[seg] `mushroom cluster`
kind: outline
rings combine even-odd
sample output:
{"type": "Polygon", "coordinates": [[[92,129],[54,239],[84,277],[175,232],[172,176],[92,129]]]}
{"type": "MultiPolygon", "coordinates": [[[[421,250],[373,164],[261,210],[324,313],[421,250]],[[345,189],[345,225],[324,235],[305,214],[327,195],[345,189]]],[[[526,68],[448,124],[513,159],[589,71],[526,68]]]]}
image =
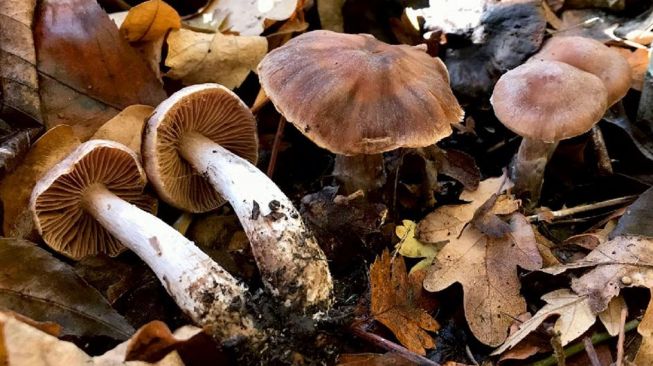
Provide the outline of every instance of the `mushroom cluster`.
{"type": "Polygon", "coordinates": [[[441,61],[428,55],[423,48],[404,45],[389,45],[366,34],[345,34],[322,30],[316,30],[298,36],[266,55],[258,67],[259,79],[264,90],[279,112],[306,136],[319,146],[337,154],[334,172],[344,184],[347,191],[359,189],[370,191],[382,185],[385,176],[382,153],[402,147],[418,148],[431,145],[452,134],[451,124],[461,121],[464,113],[450,88],[448,71],[441,61]]]}
{"type": "Polygon", "coordinates": [[[138,156],[122,144],[104,140],[92,140],[81,145],[46,174],[34,188],[30,203],[37,229],[47,244],[57,251],[76,260],[99,252],[114,256],[128,248],[136,253],[154,272],[181,309],[196,322],[224,341],[246,338],[251,345],[266,337],[254,322],[245,305],[248,295],[246,287],[222,268],[181,234],[150,213],[155,208],[155,200],[143,194],[148,176],[162,200],[189,212],[206,212],[229,200],[251,243],[255,259],[267,288],[286,307],[300,310],[302,314],[312,314],[330,307],[333,285],[326,258],[291,202],[272,181],[252,164],[257,158],[257,141],[255,119],[245,104],[231,91],[217,84],[203,84],[182,89],[158,106],[146,122],[141,151],[146,169],[141,168],[138,156]]]}
{"type": "Polygon", "coordinates": [[[578,136],[594,128],[609,107],[624,97],[630,86],[630,68],[627,61],[617,52],[597,41],[581,37],[554,37],[546,42],[542,49],[524,64],[505,73],[496,84],[491,99],[495,114],[505,126],[524,138],[511,165],[511,176],[515,184],[515,191],[534,206],[539,200],[546,166],[559,141],[578,136]]]}

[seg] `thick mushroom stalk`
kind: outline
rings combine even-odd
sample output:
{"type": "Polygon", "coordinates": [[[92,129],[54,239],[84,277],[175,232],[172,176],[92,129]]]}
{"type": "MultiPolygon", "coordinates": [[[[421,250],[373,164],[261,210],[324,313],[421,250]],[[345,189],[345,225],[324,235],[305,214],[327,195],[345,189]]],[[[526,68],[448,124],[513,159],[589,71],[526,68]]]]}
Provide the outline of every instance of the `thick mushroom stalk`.
{"type": "Polygon", "coordinates": [[[550,158],[559,143],[550,143],[535,139],[524,137],[510,167],[511,178],[515,184],[514,190],[528,196],[531,202],[538,202],[540,197],[542,187],[544,178],[545,169],[550,158]]]}
{"type": "Polygon", "coordinates": [[[218,193],[225,199],[230,202],[246,233],[263,279],[269,290],[286,301],[286,306],[321,307],[329,306],[333,286],[325,255],[319,247],[314,237],[304,224],[299,213],[284,193],[264,174],[251,163],[225,149],[210,139],[198,133],[188,132],[181,138],[180,153],[201,175],[205,176],[218,193]]]}
{"type": "Polygon", "coordinates": [[[138,199],[145,184],[145,176],[133,153],[122,145],[110,141],[93,140],[79,146],[70,156],[57,165],[36,185],[31,198],[31,206],[38,229],[46,243],[62,253],[69,255],[70,247],[96,241],[97,247],[102,248],[104,242],[116,240],[139,256],[153,271],[177,304],[196,323],[207,328],[214,335],[225,342],[245,337],[250,341],[256,341],[260,336],[245,308],[246,288],[186,238],[164,222],[130,202],[138,199]]]}
{"type": "Polygon", "coordinates": [[[231,91],[218,84],[202,84],[187,87],[175,93],[157,107],[147,123],[143,139],[142,153],[147,174],[160,197],[170,204],[190,212],[205,212],[216,208],[226,200],[230,202],[244,228],[266,287],[290,308],[319,310],[330,306],[333,286],[326,258],[313,236],[303,223],[301,217],[290,201],[276,185],[253,164],[257,160],[258,145],[255,119],[248,107],[231,91]]]}

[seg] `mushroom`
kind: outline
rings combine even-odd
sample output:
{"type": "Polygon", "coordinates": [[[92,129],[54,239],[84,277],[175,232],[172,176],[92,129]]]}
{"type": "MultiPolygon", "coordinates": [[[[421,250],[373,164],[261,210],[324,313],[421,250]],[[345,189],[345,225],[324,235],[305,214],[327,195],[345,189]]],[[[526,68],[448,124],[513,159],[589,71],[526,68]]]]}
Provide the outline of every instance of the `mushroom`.
{"type": "Polygon", "coordinates": [[[252,164],[257,158],[257,140],[255,120],[247,106],[230,90],[218,84],[201,84],[184,88],[160,104],[147,122],[143,139],[142,152],[146,172],[160,197],[171,205],[190,212],[203,212],[216,208],[226,200],[230,202],[249,239],[255,259],[267,288],[284,301],[286,306],[304,309],[310,307],[320,309],[330,305],[333,285],[326,258],[311,232],[307,229],[294,205],[272,181],[252,164]]]}
{"type": "Polygon", "coordinates": [[[497,118],[509,129],[524,138],[511,165],[511,173],[516,192],[534,204],[538,202],[542,186],[545,167],[559,141],[585,133],[600,120],[607,108],[607,91],[602,81],[596,76],[562,62],[536,60],[524,64],[504,74],[497,83],[490,100],[497,118]]]}
{"type": "Polygon", "coordinates": [[[267,54],[258,67],[259,79],[264,90],[279,112],[317,145],[337,154],[334,171],[345,184],[348,192],[360,188],[370,191],[382,184],[376,177],[384,171],[382,153],[402,147],[422,147],[430,145],[452,134],[451,124],[460,121],[464,113],[450,89],[448,72],[440,59],[431,57],[420,47],[386,44],[367,34],[345,34],[322,30],[302,34],[267,54]],[[360,157],[366,153],[372,157],[360,157]]]}
{"type": "Polygon", "coordinates": [[[215,335],[225,341],[242,337],[252,340],[257,338],[259,334],[245,308],[246,288],[186,238],[155,216],[147,212],[152,209],[153,200],[144,195],[146,176],[134,153],[122,144],[103,140],[92,140],[80,145],[63,160],[47,172],[36,185],[31,196],[30,206],[37,229],[46,244],[58,252],[75,259],[98,253],[104,253],[114,256],[128,248],[137,254],[153,271],[180,308],[196,323],[207,328],[215,335]]]}

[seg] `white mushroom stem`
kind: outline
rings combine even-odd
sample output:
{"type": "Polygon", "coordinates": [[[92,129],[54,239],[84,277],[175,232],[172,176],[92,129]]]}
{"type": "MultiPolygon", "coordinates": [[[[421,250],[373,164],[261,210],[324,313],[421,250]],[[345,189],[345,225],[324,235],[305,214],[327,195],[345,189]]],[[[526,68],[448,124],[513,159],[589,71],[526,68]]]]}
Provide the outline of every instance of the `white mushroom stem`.
{"type": "Polygon", "coordinates": [[[319,309],[330,305],[333,285],[326,258],[314,237],[304,224],[299,213],[288,198],[267,176],[246,160],[232,153],[206,137],[197,133],[188,133],[181,139],[180,148],[182,156],[201,174],[206,177],[221,196],[230,202],[249,239],[254,256],[265,285],[274,295],[280,297],[288,307],[306,308],[315,306],[319,309]]]}
{"type": "Polygon", "coordinates": [[[363,154],[352,156],[340,155],[336,155],[333,174],[344,186],[344,193],[350,194],[360,189],[366,192],[370,192],[382,187],[386,182],[386,176],[383,153],[379,154],[370,154],[372,155],[363,154]]]}
{"type": "Polygon", "coordinates": [[[546,166],[550,158],[559,143],[557,142],[550,143],[535,139],[524,137],[517,153],[513,160],[511,167],[511,175],[512,179],[515,184],[514,191],[522,197],[529,200],[531,205],[536,205],[539,200],[544,178],[544,174],[546,166]]]}
{"type": "Polygon", "coordinates": [[[140,209],[117,196],[100,183],[86,189],[83,199],[85,209],[107,230],[143,260],[153,271],[180,308],[198,324],[207,328],[214,335],[224,341],[245,337],[251,340],[258,337],[253,321],[247,314],[245,308],[246,288],[185,237],[156,217],[140,209]]]}

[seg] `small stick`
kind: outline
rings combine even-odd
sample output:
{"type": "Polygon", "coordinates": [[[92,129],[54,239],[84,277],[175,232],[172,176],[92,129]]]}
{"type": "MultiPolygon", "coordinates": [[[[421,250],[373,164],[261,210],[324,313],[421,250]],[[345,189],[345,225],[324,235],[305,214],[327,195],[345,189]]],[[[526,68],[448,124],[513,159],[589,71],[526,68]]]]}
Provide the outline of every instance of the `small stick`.
{"type": "Polygon", "coordinates": [[[592,366],[602,366],[595,349],[590,338],[588,337],[584,337],[583,340],[584,347],[590,361],[591,365],[592,366]]]}
{"type": "MultiPolygon", "coordinates": [[[[585,349],[583,342],[577,342],[570,346],[567,346],[564,351],[564,355],[568,358],[581,352],[585,349]]],[[[603,342],[613,338],[608,332],[604,332],[600,333],[595,333],[591,338],[592,344],[596,345],[603,342]]],[[[529,366],[553,366],[557,364],[557,360],[555,355],[551,355],[551,356],[533,363],[529,366]]],[[[624,333],[631,331],[637,328],[641,320],[635,319],[625,324],[624,329],[624,333]]]]}
{"type": "Polygon", "coordinates": [[[278,125],[273,144],[269,163],[267,171],[267,176],[272,178],[275,170],[277,158],[279,152],[281,140],[286,123],[286,119],[281,115],[278,125]]]}
{"type": "Polygon", "coordinates": [[[578,214],[603,208],[611,207],[634,202],[639,197],[636,195],[632,195],[589,204],[586,204],[564,209],[533,215],[527,217],[530,222],[534,222],[543,221],[542,217],[552,218],[553,220],[578,214]]]}
{"type": "Polygon", "coordinates": [[[605,176],[611,175],[614,173],[612,164],[605,142],[601,129],[596,125],[591,129],[591,137],[594,153],[596,157],[597,161],[599,174],[605,176]]]}
{"type": "Polygon", "coordinates": [[[624,350],[625,330],[625,326],[627,314],[627,308],[623,307],[621,311],[620,324],[618,339],[617,346],[617,358],[615,366],[623,366],[624,350]]]}
{"type": "Polygon", "coordinates": [[[408,360],[418,365],[431,366],[441,366],[441,365],[433,361],[415,353],[402,346],[381,337],[375,334],[366,331],[363,327],[363,323],[359,323],[351,326],[353,334],[366,341],[380,348],[390,352],[396,352],[408,360]]]}

